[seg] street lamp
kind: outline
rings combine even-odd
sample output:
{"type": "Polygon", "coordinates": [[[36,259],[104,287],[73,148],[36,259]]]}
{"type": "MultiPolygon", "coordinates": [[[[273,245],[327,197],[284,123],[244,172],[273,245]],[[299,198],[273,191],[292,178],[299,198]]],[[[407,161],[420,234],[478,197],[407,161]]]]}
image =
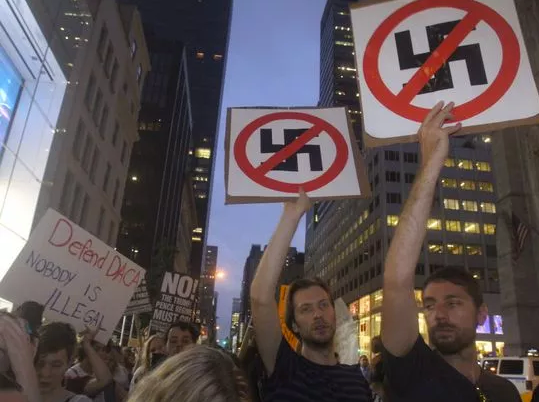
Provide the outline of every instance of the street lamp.
{"type": "Polygon", "coordinates": [[[218,270],[217,272],[216,270],[216,279],[217,279],[221,280],[226,278],[226,272],[222,270],[218,270]]]}

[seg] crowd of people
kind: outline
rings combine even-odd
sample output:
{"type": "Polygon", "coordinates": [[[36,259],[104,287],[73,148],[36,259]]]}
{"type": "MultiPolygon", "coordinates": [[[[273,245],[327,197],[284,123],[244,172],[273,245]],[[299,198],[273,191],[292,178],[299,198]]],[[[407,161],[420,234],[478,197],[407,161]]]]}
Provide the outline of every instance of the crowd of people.
{"type": "Polygon", "coordinates": [[[475,327],[484,322],[488,313],[478,283],[467,271],[454,268],[439,270],[426,280],[423,290],[423,307],[431,345],[427,345],[419,333],[417,316],[419,311],[414,293],[414,274],[423,242],[436,186],[449,150],[449,136],[459,131],[460,125],[446,125],[452,118],[453,104],[437,104],[425,119],[418,133],[422,158],[421,166],[402,213],[386,258],[384,274],[381,336],[372,340],[372,356],[360,355],[356,364],[342,364],[335,348],[336,317],[333,299],[328,285],[318,278],[297,280],[289,286],[285,322],[301,342],[299,350],[294,350],[283,336],[275,292],[293,236],[301,219],[312,205],[304,191],[297,200],[285,204],[282,216],[261,260],[251,287],[252,321],[238,357],[216,347],[197,345],[199,330],[194,324],[175,323],[163,334],[149,337],[140,351],[119,348],[111,343],[102,346],[94,340],[95,333],[88,330],[78,336],[70,325],[58,322],[42,323],[34,318],[21,319],[21,314],[0,313],[0,401],[5,402],[278,402],[369,402],[374,401],[409,402],[519,402],[521,396],[511,382],[481,369],[477,362],[475,343],[475,327]]]}

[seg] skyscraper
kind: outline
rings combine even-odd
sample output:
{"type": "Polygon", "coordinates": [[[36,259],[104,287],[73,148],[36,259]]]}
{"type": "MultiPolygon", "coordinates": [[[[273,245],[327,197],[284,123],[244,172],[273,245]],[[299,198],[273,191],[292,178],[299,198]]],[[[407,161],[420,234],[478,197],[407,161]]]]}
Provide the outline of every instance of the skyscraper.
{"type": "Polygon", "coordinates": [[[259,263],[263,255],[263,251],[260,245],[252,245],[249,255],[246,260],[244,267],[241,292],[241,310],[240,319],[239,342],[243,339],[244,332],[251,318],[250,288],[259,263]]]}
{"type": "Polygon", "coordinates": [[[185,45],[189,77],[189,83],[193,129],[192,143],[193,153],[192,167],[190,171],[192,180],[197,214],[197,225],[193,233],[193,242],[191,264],[192,273],[196,276],[200,273],[207,230],[208,209],[210,204],[210,192],[217,133],[217,128],[223,84],[225,59],[227,49],[232,0],[181,1],[173,0],[119,0],[126,3],[135,4],[139,7],[146,32],[159,38],[181,41],[185,45]]]}
{"type": "Polygon", "coordinates": [[[200,277],[200,281],[198,299],[198,303],[200,312],[199,317],[202,326],[206,328],[208,336],[208,340],[210,344],[214,343],[216,339],[216,318],[217,296],[217,292],[215,292],[215,283],[217,267],[218,247],[207,245],[204,262],[204,270],[200,277]]]}
{"type": "MultiPolygon", "coordinates": [[[[342,297],[358,320],[358,335],[361,352],[370,351],[370,339],[380,333],[381,315],[383,262],[398,220],[398,216],[407,197],[419,165],[419,153],[417,144],[406,144],[382,148],[364,150],[369,179],[373,192],[372,199],[325,202],[317,204],[307,217],[305,276],[319,276],[329,283],[334,297],[342,297]]],[[[491,137],[482,136],[455,138],[451,144],[451,152],[436,193],[423,250],[416,271],[416,288],[420,288],[426,276],[444,266],[456,266],[468,269],[479,280],[492,314],[489,318],[489,328],[480,329],[477,345],[479,351],[484,354],[503,350],[503,335],[494,331],[495,316],[501,316],[496,251],[496,202],[494,178],[491,169],[491,137]]],[[[348,6],[351,2],[340,0],[328,0],[321,24],[321,65],[320,106],[349,105],[357,137],[360,138],[360,115],[352,32],[348,6]]],[[[418,318],[421,333],[425,335],[426,325],[421,314],[418,318]]]]}
{"type": "Polygon", "coordinates": [[[231,315],[230,330],[229,338],[231,343],[231,348],[233,353],[236,353],[237,349],[238,340],[239,334],[239,325],[241,309],[241,298],[233,298],[232,305],[231,315]]]}

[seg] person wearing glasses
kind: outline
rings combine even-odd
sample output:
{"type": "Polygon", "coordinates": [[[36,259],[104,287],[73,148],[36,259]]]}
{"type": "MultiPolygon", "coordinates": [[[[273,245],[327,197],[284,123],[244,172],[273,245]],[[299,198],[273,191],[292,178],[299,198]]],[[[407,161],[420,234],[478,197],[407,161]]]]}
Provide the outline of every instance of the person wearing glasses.
{"type": "Polygon", "coordinates": [[[386,257],[383,288],[382,333],[384,370],[388,387],[388,399],[394,402],[454,402],[520,402],[520,397],[516,388],[511,382],[481,369],[477,362],[477,354],[475,344],[477,325],[485,322],[488,312],[477,281],[464,269],[448,268],[437,271],[426,280],[422,296],[424,312],[432,349],[427,345],[419,333],[417,304],[414,295],[415,272],[426,233],[426,227],[439,177],[449,152],[449,137],[460,130],[460,124],[446,126],[452,119],[453,102],[446,105],[439,103],[429,112],[418,133],[422,159],[420,168],[405,205],[386,257]]]}

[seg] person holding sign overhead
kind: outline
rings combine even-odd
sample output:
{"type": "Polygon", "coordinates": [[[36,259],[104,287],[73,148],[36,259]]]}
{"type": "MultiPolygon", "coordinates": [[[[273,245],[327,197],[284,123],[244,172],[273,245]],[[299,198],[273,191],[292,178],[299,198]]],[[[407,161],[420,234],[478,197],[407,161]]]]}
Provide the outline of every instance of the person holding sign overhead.
{"type": "Polygon", "coordinates": [[[423,307],[429,333],[429,338],[434,348],[430,348],[419,334],[418,319],[418,309],[414,295],[414,281],[416,265],[423,245],[428,220],[438,180],[449,151],[449,137],[459,131],[461,125],[444,126],[452,117],[453,102],[448,104],[438,103],[428,114],[418,132],[422,159],[421,166],[400,217],[398,225],[386,257],[384,273],[382,319],[383,364],[388,388],[389,400],[393,402],[451,402],[455,401],[474,402],[516,402],[521,400],[515,387],[507,380],[482,370],[478,364],[475,343],[476,326],[484,322],[488,313],[479,285],[469,272],[456,268],[448,268],[437,271],[426,280],[423,290],[423,307]]]}
{"type": "Polygon", "coordinates": [[[302,217],[311,206],[310,200],[303,191],[297,201],[286,203],[278,226],[261,260],[251,287],[251,300],[255,335],[260,355],[268,375],[265,393],[265,401],[322,402],[368,402],[372,401],[372,393],[359,365],[340,365],[333,344],[336,328],[336,317],[333,299],[327,285],[319,279],[300,279],[290,286],[288,295],[287,322],[303,344],[299,354],[292,349],[284,338],[281,329],[275,292],[292,238],[302,217]]]}

